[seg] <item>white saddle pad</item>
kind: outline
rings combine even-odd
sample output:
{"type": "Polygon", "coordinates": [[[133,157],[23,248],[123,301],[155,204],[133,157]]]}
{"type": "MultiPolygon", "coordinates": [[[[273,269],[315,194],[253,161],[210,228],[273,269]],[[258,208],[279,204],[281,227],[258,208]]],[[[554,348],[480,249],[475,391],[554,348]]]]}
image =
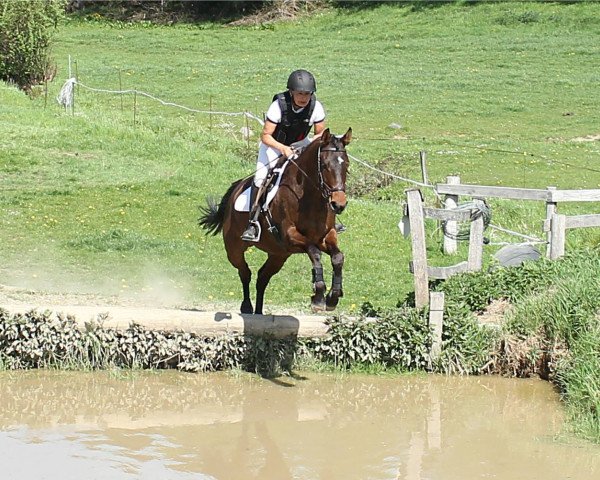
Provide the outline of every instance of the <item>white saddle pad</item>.
{"type": "MultiPolygon", "coordinates": [[[[290,161],[286,161],[280,168],[274,169],[274,171],[277,175],[276,180],[272,187],[267,193],[266,200],[263,206],[263,210],[266,210],[277,193],[282,176],[282,174],[290,161]]],[[[250,187],[247,187],[236,199],[234,205],[235,210],[241,212],[250,212],[250,187]]]]}

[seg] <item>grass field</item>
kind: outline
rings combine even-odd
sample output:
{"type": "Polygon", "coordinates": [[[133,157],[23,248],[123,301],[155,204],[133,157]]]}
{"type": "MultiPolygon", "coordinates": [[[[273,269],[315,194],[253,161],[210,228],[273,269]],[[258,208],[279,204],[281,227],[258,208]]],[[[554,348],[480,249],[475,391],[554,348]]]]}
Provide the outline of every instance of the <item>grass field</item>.
{"type": "MultiPolygon", "coordinates": [[[[352,155],[395,175],[420,180],[418,151],[426,150],[430,180],[438,183],[451,174],[460,174],[464,183],[527,187],[600,188],[600,133],[598,91],[600,80],[600,5],[590,1],[570,4],[502,2],[473,5],[440,4],[430,8],[395,3],[362,10],[328,11],[291,23],[235,28],[215,24],[160,26],[107,22],[100,18],[71,20],[59,27],[54,50],[59,69],[46,101],[43,93],[32,100],[12,87],[0,84],[0,283],[38,289],[108,294],[147,301],[202,307],[209,305],[238,308],[240,289],[236,271],[227,262],[220,237],[206,237],[197,226],[198,209],[207,195],[221,196],[233,180],[253,173],[259,125],[251,120],[252,138],[248,143],[239,132],[246,125],[243,117],[192,113],[137,96],[134,126],[133,96],[93,92],[81,86],[76,89],[74,115],[53,102],[68,74],[68,57],[82,84],[99,89],[138,89],[169,101],[199,110],[252,113],[261,117],[274,93],[281,90],[291,69],[308,68],[318,77],[318,95],[328,111],[328,124],[336,134],[353,127],[352,155]]],[[[407,266],[411,247],[397,229],[406,182],[393,181],[355,162],[351,168],[349,209],[340,219],[349,227],[340,240],[346,259],[343,311],[352,312],[365,301],[391,307],[413,289],[407,266]]],[[[309,259],[298,255],[289,261],[267,290],[266,311],[307,310],[311,291],[309,259]]],[[[540,237],[545,205],[493,202],[493,224],[540,237]]],[[[592,229],[569,233],[567,248],[600,243],[600,232],[592,229]]],[[[439,255],[440,233],[429,228],[429,257],[439,265],[457,262],[439,255]]],[[[563,205],[560,211],[598,213],[598,204],[563,205]]],[[[257,268],[265,257],[260,251],[250,251],[248,263],[257,268]]],[[[518,239],[494,233],[494,241],[514,241],[518,239]]],[[[495,247],[485,248],[486,259],[495,247]]]]}

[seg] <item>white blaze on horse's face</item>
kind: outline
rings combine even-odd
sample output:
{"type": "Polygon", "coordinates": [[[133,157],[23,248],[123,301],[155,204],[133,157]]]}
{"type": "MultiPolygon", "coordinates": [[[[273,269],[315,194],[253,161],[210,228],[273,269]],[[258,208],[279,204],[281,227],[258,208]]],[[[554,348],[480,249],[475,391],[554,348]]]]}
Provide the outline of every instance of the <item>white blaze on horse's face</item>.
{"type": "Polygon", "coordinates": [[[323,159],[322,183],[321,187],[328,196],[329,204],[333,211],[337,214],[342,213],[346,206],[347,200],[345,192],[346,170],[347,161],[345,155],[339,151],[343,150],[343,146],[339,145],[328,146],[329,151],[325,150],[323,159]]]}
{"type": "Polygon", "coordinates": [[[329,129],[325,129],[321,138],[321,144],[319,152],[319,173],[320,187],[322,195],[329,200],[329,207],[337,214],[342,213],[347,204],[347,199],[345,191],[346,176],[349,162],[345,150],[346,145],[350,143],[352,130],[350,128],[342,137],[330,135],[329,129]]]}

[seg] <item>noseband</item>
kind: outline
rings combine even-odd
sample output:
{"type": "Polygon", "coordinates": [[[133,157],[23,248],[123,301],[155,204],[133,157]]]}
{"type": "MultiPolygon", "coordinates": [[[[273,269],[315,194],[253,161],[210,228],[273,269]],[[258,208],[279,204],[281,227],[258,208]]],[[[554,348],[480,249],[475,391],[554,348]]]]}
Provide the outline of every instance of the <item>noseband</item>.
{"type": "Polygon", "coordinates": [[[340,192],[345,192],[345,187],[333,188],[328,185],[325,181],[323,177],[322,171],[322,167],[321,152],[331,152],[346,153],[345,148],[330,147],[326,147],[322,148],[319,145],[318,154],[318,166],[319,184],[319,188],[323,198],[328,199],[332,193],[342,191],[340,192]]]}

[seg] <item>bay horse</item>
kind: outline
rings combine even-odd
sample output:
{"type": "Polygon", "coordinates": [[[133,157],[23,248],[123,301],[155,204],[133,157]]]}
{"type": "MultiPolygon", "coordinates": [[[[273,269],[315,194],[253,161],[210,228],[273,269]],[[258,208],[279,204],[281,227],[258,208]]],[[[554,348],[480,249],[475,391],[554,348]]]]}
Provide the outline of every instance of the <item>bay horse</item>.
{"type": "Polygon", "coordinates": [[[209,199],[199,220],[200,226],[207,230],[207,234],[215,235],[222,232],[228,260],[237,269],[243,288],[243,300],[240,308],[242,314],[262,314],[265,290],[271,278],[278,273],[290,256],[297,253],[306,253],[312,264],[313,293],[311,303],[313,311],[334,310],[343,294],[342,285],[342,272],[344,257],[338,246],[338,239],[334,218],[345,210],[347,203],[345,188],[349,162],[345,147],[351,142],[352,128],[342,136],[334,135],[327,129],[294,159],[290,159],[286,168],[281,174],[278,191],[268,207],[270,219],[262,212],[259,220],[262,233],[258,242],[247,242],[240,238],[249,220],[249,213],[237,211],[234,207],[236,198],[249,187],[253,177],[238,180],[231,185],[218,205],[209,199]],[[250,293],[251,271],[245,259],[245,251],[253,245],[268,254],[268,258],[259,270],[256,285],[256,303],[253,309],[250,293]],[[326,293],[321,256],[322,251],[330,256],[333,270],[331,289],[326,293]],[[277,234],[268,230],[270,226],[276,226],[277,234]]]}

